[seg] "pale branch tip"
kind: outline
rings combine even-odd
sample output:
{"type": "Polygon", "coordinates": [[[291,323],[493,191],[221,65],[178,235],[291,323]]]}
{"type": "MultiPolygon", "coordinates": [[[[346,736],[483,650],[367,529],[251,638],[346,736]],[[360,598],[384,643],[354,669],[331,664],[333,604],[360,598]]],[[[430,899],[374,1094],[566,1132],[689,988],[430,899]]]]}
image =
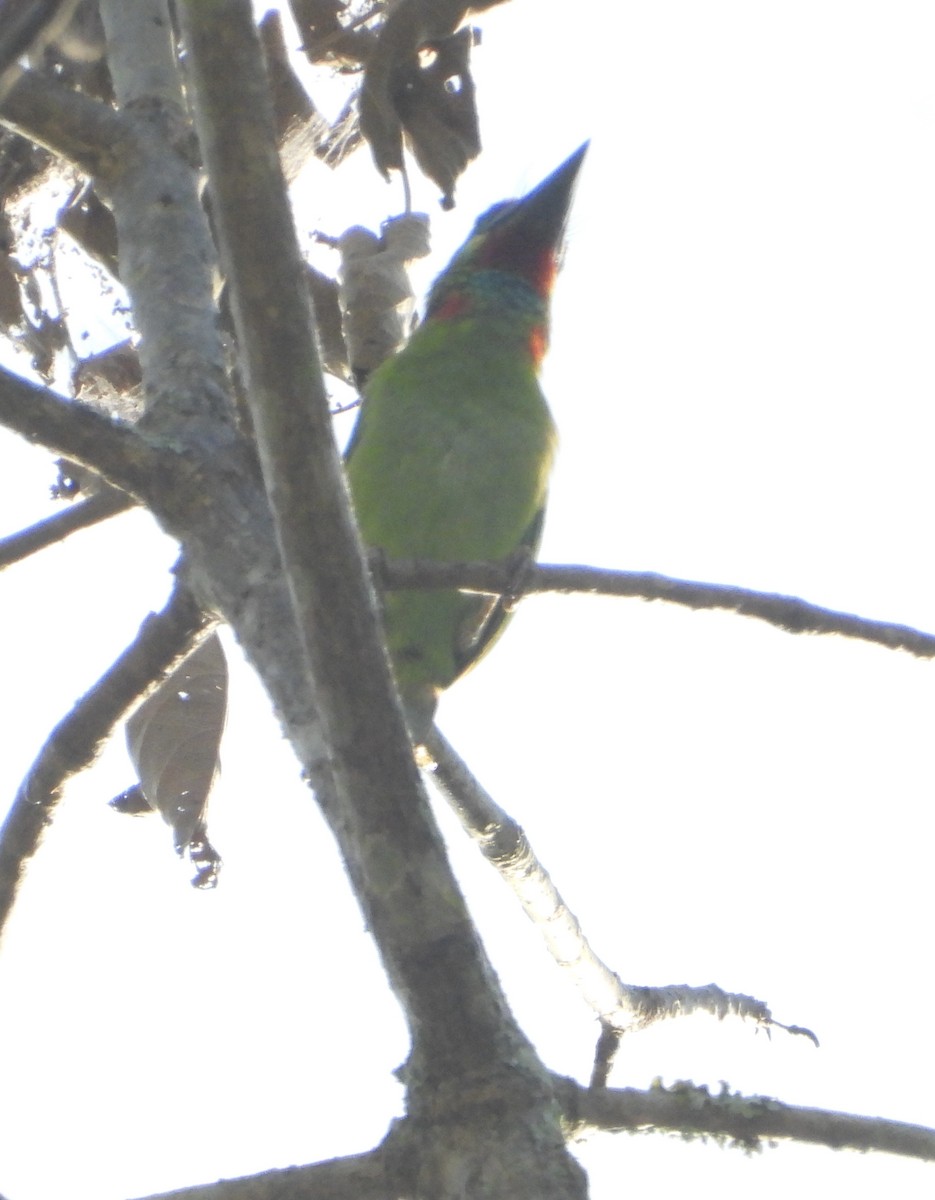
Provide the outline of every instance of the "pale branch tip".
{"type": "Polygon", "coordinates": [[[530,920],[535,924],[560,969],[570,973],[583,999],[601,1020],[602,1031],[597,1044],[591,1084],[604,1086],[619,1040],[625,1032],[640,1029],[661,1020],[704,1012],[721,1019],[729,1016],[752,1021],[765,1028],[777,1027],[814,1036],[808,1031],[774,1022],[766,1003],[751,996],[726,992],[715,984],[696,986],[685,984],[654,987],[627,984],[598,957],[534,851],[523,829],[492,799],[438,728],[433,726],[422,749],[421,764],[429,771],[434,782],[482,853],[518,898],[530,920]]]}
{"type": "Polygon", "coordinates": [[[810,1029],[804,1026],[784,1024],[771,1018],[766,1023],[768,1028],[771,1027],[780,1029],[792,1036],[801,1036],[806,1038],[813,1043],[816,1048],[820,1048],[820,1043],[816,1034],[810,1029]]]}

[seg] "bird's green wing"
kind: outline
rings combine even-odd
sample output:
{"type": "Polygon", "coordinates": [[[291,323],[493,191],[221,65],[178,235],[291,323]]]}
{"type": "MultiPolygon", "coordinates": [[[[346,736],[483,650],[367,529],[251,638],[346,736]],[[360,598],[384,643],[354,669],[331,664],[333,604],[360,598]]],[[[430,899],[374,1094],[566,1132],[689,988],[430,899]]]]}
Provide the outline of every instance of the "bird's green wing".
{"type": "MultiPolygon", "coordinates": [[[[490,648],[501,634],[512,612],[517,597],[507,594],[498,596],[478,597],[479,604],[476,610],[468,614],[459,632],[456,653],[458,677],[467,672],[490,648]]],[[[545,505],[543,504],[521,539],[516,553],[517,571],[522,572],[524,561],[530,562],[535,558],[541,538],[545,515],[545,505]]]]}

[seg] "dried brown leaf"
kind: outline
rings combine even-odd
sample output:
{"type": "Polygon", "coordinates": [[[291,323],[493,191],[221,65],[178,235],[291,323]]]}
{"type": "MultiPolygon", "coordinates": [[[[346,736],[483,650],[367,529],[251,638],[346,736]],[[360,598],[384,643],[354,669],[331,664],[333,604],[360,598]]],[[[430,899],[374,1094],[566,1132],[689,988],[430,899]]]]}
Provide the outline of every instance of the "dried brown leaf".
{"type": "Polygon", "coordinates": [[[409,144],[420,168],[441,190],[443,207],[452,208],[455,183],[467,166],[481,151],[480,136],[474,85],[469,66],[470,51],[473,41],[471,29],[464,29],[432,45],[432,57],[427,64],[407,73],[402,79],[394,100],[409,144]]]}
{"type": "Polygon", "coordinates": [[[218,770],[220,742],[226,718],[227,692],[227,667],[217,635],[212,635],[148,698],[127,723],[126,734],[129,754],[136,770],[143,795],[152,809],[159,812],[173,830],[175,847],[180,854],[206,841],[204,819],[208,797],[218,770]]]}
{"type": "Polygon", "coordinates": [[[441,187],[445,203],[450,206],[454,182],[467,163],[480,151],[473,85],[467,65],[471,36],[468,31],[455,32],[466,15],[489,8],[502,0],[466,3],[462,0],[402,0],[385,21],[376,47],[367,64],[360,100],[361,128],[371,147],[377,168],[386,178],[390,169],[402,169],[404,131],[422,170],[441,187]]]}

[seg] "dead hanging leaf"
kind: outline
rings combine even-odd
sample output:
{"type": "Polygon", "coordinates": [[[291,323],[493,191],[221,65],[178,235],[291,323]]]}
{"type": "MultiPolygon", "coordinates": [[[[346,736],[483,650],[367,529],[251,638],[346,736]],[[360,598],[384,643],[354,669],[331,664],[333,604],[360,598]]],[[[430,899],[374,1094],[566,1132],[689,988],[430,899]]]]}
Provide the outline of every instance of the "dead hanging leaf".
{"type": "MultiPolygon", "coordinates": [[[[198,872],[194,881],[199,886],[210,886],[211,863],[215,876],[220,860],[207,839],[205,821],[206,803],[219,766],[219,746],[225,722],[227,701],[227,667],[218,636],[212,635],[164,681],[127,723],[126,734],[129,753],[138,775],[140,790],[151,810],[158,811],[173,830],[175,847],[180,856],[187,851],[198,872]]],[[[130,788],[123,796],[130,799],[135,790],[130,788]]]]}
{"type": "Polygon", "coordinates": [[[481,151],[474,82],[469,69],[470,50],[473,43],[472,30],[464,29],[430,47],[426,64],[403,78],[394,99],[408,141],[420,168],[441,190],[443,207],[452,208],[455,183],[467,166],[481,151]]]}
{"type": "Polygon", "coordinates": [[[428,253],[428,216],[410,213],[389,220],[383,224],[380,237],[362,227],[354,226],[337,239],[342,258],[340,270],[340,295],[349,361],[356,383],[360,386],[372,370],[399,348],[409,331],[413,306],[413,292],[407,268],[409,262],[428,253]]]}
{"type": "Polygon", "coordinates": [[[486,10],[502,0],[478,0],[472,4],[460,0],[402,0],[388,16],[380,32],[378,43],[367,62],[360,100],[361,128],[371,147],[376,166],[386,178],[390,169],[402,169],[404,131],[422,170],[442,189],[445,203],[450,207],[454,183],[469,161],[479,153],[479,138],[473,86],[467,66],[472,33],[455,30],[469,13],[486,10]]]}

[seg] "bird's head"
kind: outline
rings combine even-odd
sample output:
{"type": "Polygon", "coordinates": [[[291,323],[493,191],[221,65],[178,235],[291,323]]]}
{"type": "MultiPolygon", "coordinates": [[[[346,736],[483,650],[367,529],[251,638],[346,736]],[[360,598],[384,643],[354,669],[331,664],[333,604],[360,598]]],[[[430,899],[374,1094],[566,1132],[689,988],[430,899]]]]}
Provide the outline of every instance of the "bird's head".
{"type": "Polygon", "coordinates": [[[432,287],[426,310],[426,320],[450,320],[484,311],[522,314],[534,320],[541,333],[541,351],[545,348],[548,302],[557,269],[576,179],[588,146],[586,142],[525,197],[496,204],[477,220],[470,236],[432,287]]]}

